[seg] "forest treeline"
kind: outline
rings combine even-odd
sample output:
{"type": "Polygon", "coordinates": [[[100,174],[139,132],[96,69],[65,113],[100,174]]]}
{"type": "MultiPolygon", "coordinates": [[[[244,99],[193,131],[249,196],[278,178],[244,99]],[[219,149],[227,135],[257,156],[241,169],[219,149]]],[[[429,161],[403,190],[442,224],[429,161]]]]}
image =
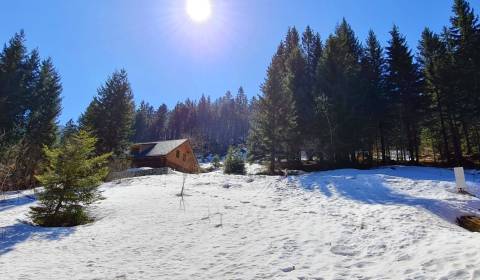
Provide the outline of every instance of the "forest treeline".
{"type": "Polygon", "coordinates": [[[134,127],[134,135],[133,139],[137,142],[144,142],[162,140],[185,138],[189,138],[191,141],[197,154],[201,155],[206,154],[225,154],[230,146],[245,144],[249,129],[249,117],[251,114],[251,105],[256,99],[249,100],[242,87],[240,87],[234,96],[229,90],[222,96],[212,101],[209,96],[202,95],[198,101],[188,99],[183,102],[179,102],[172,110],[168,110],[167,106],[163,104],[156,109],[148,103],[142,101],[135,114],[134,127]]]}
{"type": "Polygon", "coordinates": [[[97,154],[113,152],[113,161],[125,158],[130,143],[182,138],[190,138],[198,155],[211,154],[225,154],[229,146],[248,145],[249,159],[269,162],[270,171],[274,172],[279,163],[301,165],[301,153],[311,162],[336,167],[344,166],[386,164],[394,162],[426,162],[450,165],[477,165],[480,159],[480,30],[477,16],[466,0],[454,0],[450,21],[438,35],[426,27],[415,49],[409,46],[399,27],[393,25],[387,44],[383,47],[372,30],[364,42],[360,42],[345,18],[337,25],[333,33],[323,39],[309,26],[301,33],[294,27],[289,28],[273,56],[258,96],[248,99],[241,86],[235,94],[228,92],[214,100],[204,94],[197,100],[188,99],[169,108],[164,104],[155,108],[145,100],[136,106],[126,70],[115,71],[98,89],[95,97],[77,121],[72,120],[60,127],[57,120],[61,111],[61,80],[50,58],[42,59],[37,49],[29,52],[25,45],[25,35],[23,31],[13,36],[0,53],[0,183],[26,187],[36,185],[35,175],[45,169],[43,147],[54,147],[79,130],[89,131],[97,139],[95,149],[97,154]]]}
{"type": "Polygon", "coordinates": [[[309,27],[301,34],[293,27],[289,29],[286,36],[280,43],[271,61],[258,101],[254,104],[249,145],[252,158],[269,160],[272,173],[277,162],[299,163],[301,151],[305,151],[308,158],[334,166],[350,166],[359,164],[390,163],[394,161],[418,163],[422,160],[452,165],[463,164],[471,165],[479,160],[480,153],[480,29],[477,16],[466,0],[455,0],[449,26],[444,27],[438,35],[426,27],[416,49],[410,49],[398,26],[392,27],[387,45],[382,47],[373,30],[369,32],[365,42],[361,43],[345,18],[324,41],[309,27]]]}

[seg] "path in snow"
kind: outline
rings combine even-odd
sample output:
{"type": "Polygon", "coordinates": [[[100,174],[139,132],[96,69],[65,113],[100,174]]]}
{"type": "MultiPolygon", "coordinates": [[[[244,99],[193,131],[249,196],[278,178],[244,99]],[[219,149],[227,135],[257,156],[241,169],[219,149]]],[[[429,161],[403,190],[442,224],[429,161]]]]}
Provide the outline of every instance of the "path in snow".
{"type": "MultiPolygon", "coordinates": [[[[21,200],[0,204],[0,235],[5,231],[5,238],[0,240],[0,279],[249,279],[260,278],[283,279],[437,279],[480,279],[480,235],[463,230],[452,222],[461,213],[478,213],[480,203],[478,199],[454,193],[453,174],[451,170],[413,167],[399,167],[364,171],[356,170],[340,170],[314,173],[286,178],[259,176],[229,176],[218,173],[187,175],[186,195],[183,201],[176,195],[180,191],[183,175],[177,174],[126,179],[103,186],[106,199],[97,204],[92,211],[99,217],[95,223],[68,229],[43,229],[25,225],[17,220],[24,219],[32,200],[21,200]]],[[[473,191],[476,179],[471,174],[466,177],[473,191]]]]}

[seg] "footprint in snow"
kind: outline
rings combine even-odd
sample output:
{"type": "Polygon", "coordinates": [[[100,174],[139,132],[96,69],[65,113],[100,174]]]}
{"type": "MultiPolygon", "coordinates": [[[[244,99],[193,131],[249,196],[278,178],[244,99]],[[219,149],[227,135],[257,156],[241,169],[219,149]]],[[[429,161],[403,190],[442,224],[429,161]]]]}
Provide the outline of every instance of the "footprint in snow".
{"type": "Polygon", "coordinates": [[[284,268],[281,269],[282,271],[287,273],[292,271],[295,270],[295,266],[293,266],[284,268]]]}
{"type": "Polygon", "coordinates": [[[334,254],[344,256],[354,256],[359,254],[360,252],[355,250],[351,247],[342,245],[337,245],[332,247],[331,247],[330,251],[334,254]]]}

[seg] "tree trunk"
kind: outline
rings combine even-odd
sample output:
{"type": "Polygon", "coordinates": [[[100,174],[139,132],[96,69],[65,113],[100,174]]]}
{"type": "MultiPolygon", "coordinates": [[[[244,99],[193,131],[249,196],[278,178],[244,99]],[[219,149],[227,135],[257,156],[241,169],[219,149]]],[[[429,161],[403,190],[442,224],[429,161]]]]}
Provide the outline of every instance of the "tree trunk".
{"type": "Polygon", "coordinates": [[[446,157],[447,162],[450,162],[451,160],[448,142],[448,137],[446,132],[444,116],[443,116],[440,100],[437,100],[437,104],[438,112],[440,117],[441,131],[443,139],[444,151],[444,153],[446,157]]]}
{"type": "Polygon", "coordinates": [[[385,164],[386,162],[386,151],[384,135],[383,126],[382,122],[380,122],[379,127],[380,131],[380,135],[381,153],[382,163],[385,164]]]}
{"type": "Polygon", "coordinates": [[[468,128],[466,122],[463,120],[461,121],[463,133],[466,141],[467,150],[467,154],[470,155],[472,154],[472,151],[470,139],[468,132],[468,128]]]}
{"type": "Polygon", "coordinates": [[[455,163],[460,165],[463,159],[463,158],[459,136],[458,130],[456,125],[455,124],[455,123],[450,117],[449,124],[453,139],[454,152],[455,156],[455,163]]]}
{"type": "Polygon", "coordinates": [[[275,164],[276,152],[276,148],[274,143],[272,143],[271,150],[270,166],[269,170],[270,168],[270,173],[273,174],[274,174],[275,170],[275,164]]]}
{"type": "Polygon", "coordinates": [[[54,211],[53,216],[56,216],[62,205],[63,199],[63,195],[59,200],[56,206],[54,211]]]}

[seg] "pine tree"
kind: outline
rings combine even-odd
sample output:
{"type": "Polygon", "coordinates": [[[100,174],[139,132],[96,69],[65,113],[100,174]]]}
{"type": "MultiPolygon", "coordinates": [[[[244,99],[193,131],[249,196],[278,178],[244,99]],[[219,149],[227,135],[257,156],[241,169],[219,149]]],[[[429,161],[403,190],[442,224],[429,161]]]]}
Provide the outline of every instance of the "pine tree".
{"type": "Polygon", "coordinates": [[[249,136],[250,157],[253,159],[269,159],[269,170],[271,173],[275,172],[276,162],[279,158],[287,156],[287,145],[291,140],[291,136],[296,130],[296,119],[295,108],[291,92],[284,90],[285,56],[286,47],[282,41],[278,48],[267,71],[267,77],[262,86],[262,94],[256,103],[249,136]]]}
{"type": "Polygon", "coordinates": [[[25,115],[29,105],[29,97],[32,95],[35,76],[35,71],[39,62],[38,53],[35,51],[28,55],[25,43],[25,35],[23,30],[12,37],[8,44],[4,46],[3,50],[0,54],[0,133],[5,136],[0,143],[0,155],[2,154],[2,150],[10,145],[17,143],[23,135],[25,124],[25,115]]]}
{"type": "Polygon", "coordinates": [[[300,42],[298,33],[296,29],[293,27],[288,30],[285,40],[286,44],[284,59],[284,73],[282,74],[283,78],[283,90],[288,95],[292,96],[297,120],[296,130],[292,132],[292,136],[287,137],[292,141],[287,144],[288,148],[287,155],[290,160],[299,160],[300,150],[303,146],[303,138],[299,136],[308,132],[308,122],[312,119],[313,111],[312,101],[308,92],[307,83],[306,62],[301,50],[300,42]]]}
{"type": "Polygon", "coordinates": [[[364,93],[362,105],[362,114],[365,118],[365,122],[364,139],[366,142],[364,147],[368,149],[370,153],[370,160],[373,153],[374,144],[380,145],[380,150],[382,162],[386,164],[386,136],[388,128],[391,125],[388,121],[388,101],[386,98],[384,78],[385,63],[383,55],[383,50],[374,32],[370,29],[366,42],[361,61],[361,74],[364,84],[364,93]]]}
{"type": "Polygon", "coordinates": [[[425,80],[424,86],[424,90],[431,102],[428,108],[429,113],[428,123],[426,124],[431,140],[440,152],[441,159],[450,162],[452,161],[450,153],[450,144],[454,144],[457,157],[461,157],[460,144],[455,137],[451,141],[450,133],[455,133],[447,128],[454,128],[447,123],[453,124],[458,114],[453,110],[458,106],[462,106],[456,102],[459,100],[456,96],[456,92],[453,88],[453,84],[450,78],[451,72],[453,68],[453,55],[448,51],[447,42],[438,35],[426,28],[422,34],[422,38],[419,45],[419,56],[418,60],[425,80]]]}
{"type": "Polygon", "coordinates": [[[421,83],[418,67],[415,63],[413,57],[404,37],[400,33],[397,26],[394,26],[390,33],[391,37],[387,51],[387,73],[386,78],[389,94],[389,98],[394,105],[394,112],[397,118],[397,135],[398,137],[394,143],[396,150],[402,150],[403,154],[406,148],[410,161],[418,163],[419,159],[420,133],[420,122],[422,119],[422,109],[424,102],[421,92],[421,83]]]}
{"type": "Polygon", "coordinates": [[[42,149],[44,145],[51,146],[56,141],[57,131],[57,118],[60,112],[60,96],[61,88],[60,79],[50,59],[40,62],[39,52],[35,50],[28,54],[25,45],[25,35],[22,30],[12,38],[0,54],[0,112],[0,135],[4,136],[0,144],[0,157],[11,157],[16,158],[12,184],[18,188],[31,186],[35,183],[34,176],[43,160],[42,149]],[[12,157],[11,152],[15,150],[18,154],[12,157]],[[8,156],[4,151],[10,151],[8,156]]]}
{"type": "Polygon", "coordinates": [[[34,184],[34,175],[37,170],[40,163],[45,159],[42,150],[44,146],[51,147],[56,140],[57,134],[57,119],[61,111],[61,98],[60,96],[62,89],[60,78],[53,65],[51,59],[47,59],[41,64],[33,95],[31,98],[30,112],[27,116],[27,121],[25,134],[21,142],[22,155],[17,167],[17,176],[21,177],[26,186],[34,184]]]}
{"type": "MultiPolygon", "coordinates": [[[[319,131],[318,123],[314,121],[315,119],[315,94],[316,74],[317,68],[323,52],[323,46],[319,34],[314,32],[308,25],[302,36],[302,40],[301,47],[305,62],[305,77],[304,81],[305,97],[301,102],[303,111],[300,115],[303,119],[303,127],[301,131],[302,138],[304,139],[304,147],[309,153],[310,158],[312,158],[315,152],[317,144],[315,138],[316,138],[315,131],[319,131]]],[[[297,106],[297,112],[299,112],[299,106],[297,106]]]]}
{"type": "Polygon", "coordinates": [[[61,143],[63,143],[74,134],[76,134],[77,133],[79,129],[77,124],[72,120],[74,119],[69,119],[63,128],[61,132],[61,143]]]}
{"type": "MultiPolygon", "coordinates": [[[[454,66],[450,78],[455,80],[455,87],[462,104],[462,111],[459,117],[460,125],[458,128],[465,141],[466,151],[467,154],[472,154],[472,147],[470,131],[472,126],[477,126],[475,135],[479,135],[479,130],[478,123],[480,120],[477,113],[480,108],[480,51],[478,46],[480,45],[480,27],[477,17],[467,1],[463,0],[455,0],[453,7],[454,14],[451,18],[451,25],[448,38],[452,47],[454,61],[454,66]]],[[[480,151],[480,139],[476,136],[480,151]]]]}
{"type": "Polygon", "coordinates": [[[341,162],[355,162],[355,151],[360,148],[358,143],[362,130],[362,121],[360,112],[361,96],[361,84],[360,73],[361,69],[360,60],[362,49],[353,31],[344,18],[340,25],[338,25],[333,35],[330,35],[326,42],[321,61],[318,65],[315,90],[317,118],[327,129],[321,128],[318,133],[321,145],[327,147],[325,153],[330,161],[338,163],[341,162]]]}
{"type": "Polygon", "coordinates": [[[156,140],[154,135],[156,131],[153,129],[154,115],[155,114],[153,106],[144,101],[141,101],[140,105],[135,114],[134,127],[134,134],[133,138],[135,142],[143,142],[152,141],[156,140]]]}
{"type": "Polygon", "coordinates": [[[237,174],[241,175],[245,174],[245,166],[244,161],[240,154],[238,149],[231,146],[228,150],[225,160],[224,165],[224,173],[227,174],[237,174]]]}
{"type": "Polygon", "coordinates": [[[159,140],[165,140],[166,138],[166,126],[168,115],[168,109],[166,105],[162,103],[155,112],[152,123],[151,124],[151,129],[153,134],[151,138],[156,141],[159,140]]]}
{"type": "Polygon", "coordinates": [[[248,104],[248,100],[247,96],[244,91],[243,87],[240,87],[236,96],[235,97],[235,101],[234,108],[235,112],[234,129],[234,144],[238,145],[239,144],[245,144],[249,128],[248,104]]]}
{"type": "Polygon", "coordinates": [[[98,138],[97,147],[97,154],[112,152],[116,155],[122,155],[128,146],[131,137],[133,132],[133,126],[135,110],[133,95],[126,70],[115,71],[108,79],[105,84],[99,88],[96,96],[80,119],[81,127],[90,131],[98,138]]]}
{"type": "Polygon", "coordinates": [[[111,154],[104,154],[100,156],[94,156],[95,146],[96,139],[88,133],[83,130],[69,138],[59,148],[49,149],[47,146],[44,150],[48,162],[45,173],[36,177],[44,188],[44,190],[39,196],[39,205],[31,208],[31,217],[34,223],[44,226],[73,226],[85,223],[92,219],[85,212],[84,208],[101,198],[98,187],[109,171],[105,166],[107,159],[111,154]]]}
{"type": "Polygon", "coordinates": [[[220,158],[218,154],[215,154],[215,155],[212,160],[212,166],[216,169],[218,169],[221,165],[220,158]]]}
{"type": "MultiPolygon", "coordinates": [[[[301,46],[303,55],[304,53],[306,64],[306,71],[308,79],[307,79],[309,83],[315,82],[314,81],[317,67],[318,63],[322,56],[323,48],[322,42],[319,34],[314,32],[308,25],[302,36],[302,42],[301,46]]],[[[313,89],[314,84],[308,86],[311,92],[313,89]]]]}

